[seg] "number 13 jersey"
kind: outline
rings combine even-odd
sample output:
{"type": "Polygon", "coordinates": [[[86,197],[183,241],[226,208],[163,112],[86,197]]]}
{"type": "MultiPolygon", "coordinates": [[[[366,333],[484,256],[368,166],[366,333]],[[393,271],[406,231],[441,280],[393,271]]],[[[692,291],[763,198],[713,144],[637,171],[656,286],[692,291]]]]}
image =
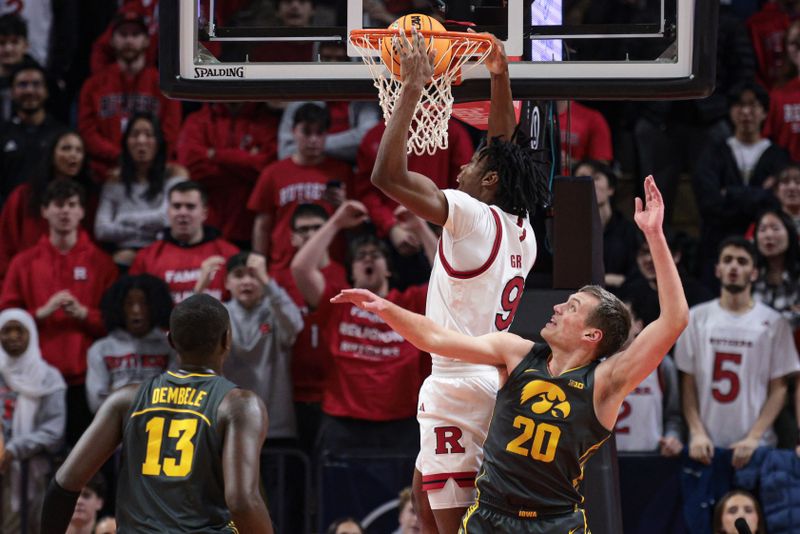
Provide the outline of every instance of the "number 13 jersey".
{"type": "MultiPolygon", "coordinates": [[[[523,293],[526,277],[533,265],[537,254],[536,240],[529,219],[504,212],[496,206],[490,206],[460,191],[443,190],[448,202],[448,215],[439,244],[430,279],[426,305],[426,316],[441,326],[472,336],[477,336],[508,329],[512,322],[523,293]]],[[[495,367],[471,364],[432,354],[434,376],[440,371],[463,371],[466,375],[486,372],[496,374],[495,367]]]]}
{"type": "Polygon", "coordinates": [[[225,395],[237,386],[225,378],[212,374],[166,372],[143,384],[139,390],[123,428],[123,444],[116,514],[120,532],[193,532],[212,533],[235,532],[225,500],[222,464],[222,435],[218,425],[217,410],[225,395]]]}

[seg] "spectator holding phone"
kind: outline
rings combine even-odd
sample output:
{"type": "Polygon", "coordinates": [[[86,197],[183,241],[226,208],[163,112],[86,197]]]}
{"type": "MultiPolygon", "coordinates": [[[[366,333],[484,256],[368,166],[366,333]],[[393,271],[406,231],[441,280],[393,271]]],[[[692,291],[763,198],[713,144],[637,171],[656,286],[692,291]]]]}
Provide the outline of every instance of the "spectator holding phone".
{"type": "Polygon", "coordinates": [[[288,267],[294,252],[291,242],[291,218],[297,206],[304,203],[320,204],[330,213],[343,201],[346,194],[346,186],[351,179],[352,171],[348,164],[325,155],[324,150],[326,136],[330,125],[330,116],[326,109],[314,104],[305,104],[295,111],[292,131],[297,149],[291,156],[267,166],[261,174],[248,202],[248,208],[257,213],[253,231],[253,250],[267,256],[270,273],[288,267]]]}

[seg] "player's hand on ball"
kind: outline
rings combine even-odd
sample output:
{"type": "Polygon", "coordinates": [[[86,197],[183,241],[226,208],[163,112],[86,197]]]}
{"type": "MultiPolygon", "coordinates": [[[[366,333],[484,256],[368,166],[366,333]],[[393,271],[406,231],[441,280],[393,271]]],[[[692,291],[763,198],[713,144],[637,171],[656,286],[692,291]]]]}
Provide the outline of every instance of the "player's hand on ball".
{"type": "Polygon", "coordinates": [[[650,232],[661,231],[664,214],[664,204],[661,194],[656,185],[654,179],[651,175],[646,178],[644,183],[645,201],[643,206],[642,200],[638,196],[635,200],[635,207],[634,220],[643,233],[647,234],[650,232]]]}
{"type": "Polygon", "coordinates": [[[393,38],[393,47],[400,58],[401,72],[401,77],[404,86],[408,85],[414,87],[421,88],[432,79],[434,72],[434,51],[426,50],[424,38],[416,29],[412,28],[410,37],[403,30],[399,36],[393,38]]]}
{"type": "Polygon", "coordinates": [[[690,458],[703,464],[710,465],[714,453],[713,444],[708,436],[704,434],[696,434],[691,436],[689,444],[689,454],[690,458]]]}
{"type": "Polygon", "coordinates": [[[387,308],[388,302],[384,299],[379,297],[370,291],[365,289],[345,289],[331,299],[331,303],[338,304],[350,303],[365,310],[375,312],[379,312],[387,308]]]}

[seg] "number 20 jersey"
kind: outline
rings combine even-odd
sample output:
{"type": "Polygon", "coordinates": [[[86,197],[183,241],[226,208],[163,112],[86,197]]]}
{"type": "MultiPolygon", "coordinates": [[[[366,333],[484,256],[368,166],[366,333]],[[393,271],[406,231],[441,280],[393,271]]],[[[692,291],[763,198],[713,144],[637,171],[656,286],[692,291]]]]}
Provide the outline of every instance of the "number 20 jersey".
{"type": "Polygon", "coordinates": [[[225,378],[212,374],[166,372],[145,383],[140,387],[123,428],[123,444],[116,514],[120,533],[180,532],[217,533],[235,532],[225,500],[222,464],[222,435],[218,425],[217,410],[225,395],[237,386],[225,378]]]}
{"type": "Polygon", "coordinates": [[[484,461],[476,481],[479,501],[521,516],[527,511],[535,511],[540,514],[557,513],[580,506],[583,500],[578,488],[585,464],[591,456],[611,435],[595,416],[593,397],[595,371],[599,362],[594,361],[582,367],[568,370],[556,377],[550,375],[547,365],[551,351],[549,345],[536,343],[531,351],[511,373],[507,382],[498,392],[494,413],[484,447],[484,461]]]}
{"type": "MultiPolygon", "coordinates": [[[[439,244],[430,279],[426,305],[426,316],[439,325],[468,335],[477,336],[509,329],[521,299],[526,278],[534,263],[537,253],[536,240],[529,219],[504,212],[496,206],[490,206],[460,191],[443,190],[448,202],[448,215],[439,244]]],[[[496,375],[496,368],[489,366],[471,364],[432,354],[434,376],[443,370],[470,375],[485,373],[496,375]]]]}

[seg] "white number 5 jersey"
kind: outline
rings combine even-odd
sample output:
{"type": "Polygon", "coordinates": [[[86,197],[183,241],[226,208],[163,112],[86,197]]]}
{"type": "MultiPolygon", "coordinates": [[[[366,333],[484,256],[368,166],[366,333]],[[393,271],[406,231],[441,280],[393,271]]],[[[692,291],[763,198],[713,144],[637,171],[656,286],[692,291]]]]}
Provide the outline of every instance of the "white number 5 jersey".
{"type": "MultiPolygon", "coordinates": [[[[727,447],[745,437],[760,414],[768,395],[769,381],[799,371],[800,365],[788,322],[776,311],[758,302],[752,309],[738,316],[720,307],[719,298],[691,308],[689,324],[677,341],[675,356],[676,365],[680,371],[694,376],[701,419],[716,447],[727,447]]],[[[775,435],[769,428],[762,438],[762,445],[775,445],[775,435]]]]}
{"type": "MultiPolygon", "coordinates": [[[[440,241],[429,284],[425,315],[438,324],[471,336],[477,336],[508,329],[512,322],[523,293],[526,276],[534,264],[537,251],[533,230],[527,217],[521,217],[504,212],[496,206],[490,206],[460,191],[443,190],[448,202],[448,215],[440,241]]],[[[497,372],[492,366],[470,364],[433,354],[433,375],[448,373],[471,375],[497,372]]]]}

